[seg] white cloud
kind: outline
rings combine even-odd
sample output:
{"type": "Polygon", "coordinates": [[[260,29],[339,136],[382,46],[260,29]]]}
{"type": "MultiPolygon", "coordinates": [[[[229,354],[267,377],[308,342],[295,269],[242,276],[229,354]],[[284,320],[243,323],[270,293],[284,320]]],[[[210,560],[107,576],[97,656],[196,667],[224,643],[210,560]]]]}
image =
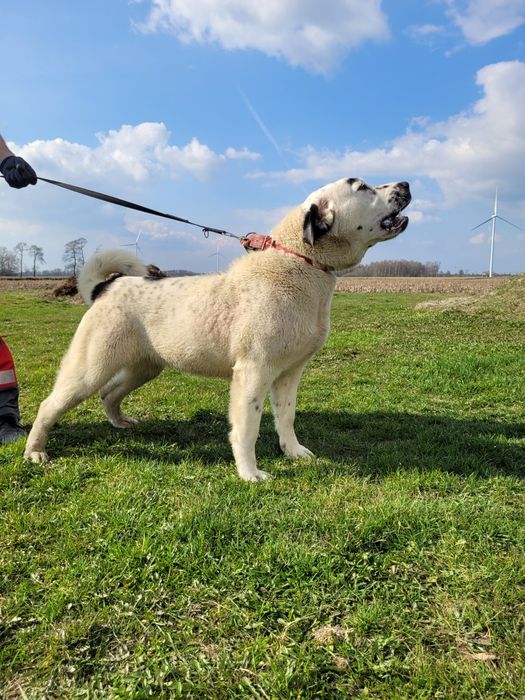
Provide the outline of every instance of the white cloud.
{"type": "Polygon", "coordinates": [[[116,176],[135,182],[143,182],[153,175],[166,173],[174,179],[187,172],[200,180],[206,180],[226,159],[247,160],[256,160],[260,155],[252,152],[245,147],[241,149],[227,148],[224,154],[218,154],[194,137],[185,146],[170,145],[170,132],[163,123],[146,122],[136,125],[123,125],[117,130],[97,134],[98,145],[93,148],[59,138],[46,141],[38,140],[23,146],[11,145],[12,149],[27,159],[37,171],[61,179],[81,174],[84,180],[89,176],[99,180],[112,179],[116,176]]]}
{"type": "Polygon", "coordinates": [[[302,166],[272,175],[276,178],[282,178],[295,183],[310,181],[327,181],[346,176],[360,176],[387,179],[401,179],[428,178],[438,184],[449,205],[480,194],[493,193],[497,185],[505,183],[505,197],[521,200],[525,189],[525,121],[522,116],[525,103],[525,63],[513,61],[489,65],[478,71],[477,82],[483,89],[483,96],[467,111],[454,116],[443,122],[420,121],[421,128],[412,128],[392,142],[391,146],[367,151],[347,150],[343,153],[317,150],[309,146],[301,152],[302,166]]]}
{"type": "Polygon", "coordinates": [[[426,25],[421,25],[417,27],[414,27],[414,32],[419,35],[424,36],[431,34],[439,33],[444,30],[443,26],[439,25],[425,24],[426,25]]]}
{"type": "Polygon", "coordinates": [[[153,240],[161,240],[171,238],[183,239],[187,241],[197,242],[203,237],[201,232],[199,231],[197,236],[197,229],[193,230],[186,230],[178,227],[176,222],[170,222],[153,218],[144,218],[130,214],[125,217],[126,230],[134,234],[141,234],[153,240]]]}
{"type": "Polygon", "coordinates": [[[417,207],[417,203],[415,203],[411,206],[410,213],[410,222],[413,224],[420,224],[435,223],[440,221],[440,218],[436,216],[428,214],[414,207],[417,207]]]}
{"type": "Polygon", "coordinates": [[[219,165],[224,160],[224,156],[217,154],[206,145],[202,144],[194,137],[190,143],[182,147],[174,146],[160,146],[156,148],[155,153],[159,162],[167,165],[172,176],[175,177],[183,171],[189,171],[199,179],[206,179],[219,165]]]}
{"type": "Polygon", "coordinates": [[[479,245],[484,243],[485,241],[485,233],[481,232],[469,238],[469,242],[473,245],[479,245]]]}
{"type": "Polygon", "coordinates": [[[440,25],[425,24],[423,25],[410,25],[407,29],[407,33],[412,37],[421,39],[438,34],[440,34],[444,31],[444,27],[440,25]]]}
{"type": "Polygon", "coordinates": [[[136,235],[141,234],[138,245],[145,247],[154,242],[168,241],[173,248],[177,250],[183,249],[199,251],[208,249],[212,243],[222,249],[227,248],[233,248],[238,253],[239,245],[238,240],[218,235],[206,238],[200,228],[180,228],[176,222],[169,222],[152,218],[146,218],[133,214],[125,215],[125,222],[126,230],[130,232],[130,245],[136,240],[136,235]]]}
{"type": "Polygon", "coordinates": [[[260,3],[249,0],[152,0],[152,7],[146,21],[137,27],[143,31],[152,32],[161,30],[173,32],[181,42],[217,43],[226,49],[255,49],[271,56],[286,59],[292,66],[300,66],[314,73],[327,73],[352,49],[364,41],[385,39],[389,34],[386,19],[381,10],[381,0],[332,0],[328,3],[323,3],[318,0],[266,0],[260,3]]]}
{"type": "Polygon", "coordinates": [[[226,157],[233,160],[257,160],[261,158],[261,156],[259,153],[250,151],[245,147],[243,149],[239,150],[230,147],[226,149],[225,154],[226,157]]]}
{"type": "Polygon", "coordinates": [[[482,45],[493,39],[509,34],[525,22],[525,0],[445,0],[448,7],[448,13],[461,30],[467,42],[472,45],[482,45]]]}

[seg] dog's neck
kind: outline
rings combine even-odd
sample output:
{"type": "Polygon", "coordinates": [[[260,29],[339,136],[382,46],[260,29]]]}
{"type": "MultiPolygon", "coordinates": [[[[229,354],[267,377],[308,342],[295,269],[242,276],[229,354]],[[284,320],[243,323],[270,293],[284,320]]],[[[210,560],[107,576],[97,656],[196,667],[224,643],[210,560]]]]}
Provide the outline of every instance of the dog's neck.
{"type": "Polygon", "coordinates": [[[307,264],[315,268],[320,269],[326,272],[332,271],[324,266],[318,264],[310,257],[296,251],[275,240],[270,235],[258,234],[253,232],[240,239],[241,244],[246,250],[250,251],[265,250],[269,248],[274,248],[302,260],[307,264]]]}
{"type": "Polygon", "coordinates": [[[303,235],[304,213],[300,206],[289,212],[285,217],[270,233],[270,237],[275,247],[291,254],[317,269],[327,272],[332,272],[334,268],[328,264],[318,255],[318,251],[303,241],[303,235]]]}
{"type": "Polygon", "coordinates": [[[356,243],[355,237],[349,235],[333,235],[332,232],[315,241],[313,246],[305,242],[303,238],[305,211],[302,206],[298,206],[287,214],[283,220],[270,232],[272,239],[302,255],[312,259],[314,266],[325,271],[333,271],[351,268],[358,265],[367,249],[356,243]]]}

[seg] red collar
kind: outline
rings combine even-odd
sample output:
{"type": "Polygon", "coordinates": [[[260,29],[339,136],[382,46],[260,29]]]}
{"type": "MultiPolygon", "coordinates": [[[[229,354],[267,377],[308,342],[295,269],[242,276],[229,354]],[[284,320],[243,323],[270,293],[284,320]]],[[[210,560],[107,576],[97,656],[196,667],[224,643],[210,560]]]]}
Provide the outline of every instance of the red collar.
{"type": "Polygon", "coordinates": [[[240,243],[247,251],[262,250],[269,248],[274,248],[302,259],[308,264],[315,267],[314,263],[312,259],[291,249],[272,239],[271,236],[260,234],[252,232],[241,238],[240,243]]]}

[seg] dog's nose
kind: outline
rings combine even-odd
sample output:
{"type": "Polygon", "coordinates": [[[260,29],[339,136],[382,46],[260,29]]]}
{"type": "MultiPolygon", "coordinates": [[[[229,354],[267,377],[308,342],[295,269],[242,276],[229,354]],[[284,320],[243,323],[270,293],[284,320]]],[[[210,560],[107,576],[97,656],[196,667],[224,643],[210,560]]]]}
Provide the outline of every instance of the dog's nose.
{"type": "Polygon", "coordinates": [[[409,183],[404,181],[398,183],[396,188],[399,194],[397,195],[403,199],[406,207],[411,200],[411,194],[410,190],[409,183]]]}

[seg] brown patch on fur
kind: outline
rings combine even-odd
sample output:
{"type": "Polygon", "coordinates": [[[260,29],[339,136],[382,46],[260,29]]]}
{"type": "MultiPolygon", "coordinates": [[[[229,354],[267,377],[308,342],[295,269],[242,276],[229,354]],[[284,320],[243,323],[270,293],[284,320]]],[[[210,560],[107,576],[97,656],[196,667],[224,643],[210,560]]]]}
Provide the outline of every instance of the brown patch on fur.
{"type": "Polygon", "coordinates": [[[167,277],[166,273],[162,272],[158,266],[151,264],[147,264],[148,277],[159,279],[167,277]]]}

